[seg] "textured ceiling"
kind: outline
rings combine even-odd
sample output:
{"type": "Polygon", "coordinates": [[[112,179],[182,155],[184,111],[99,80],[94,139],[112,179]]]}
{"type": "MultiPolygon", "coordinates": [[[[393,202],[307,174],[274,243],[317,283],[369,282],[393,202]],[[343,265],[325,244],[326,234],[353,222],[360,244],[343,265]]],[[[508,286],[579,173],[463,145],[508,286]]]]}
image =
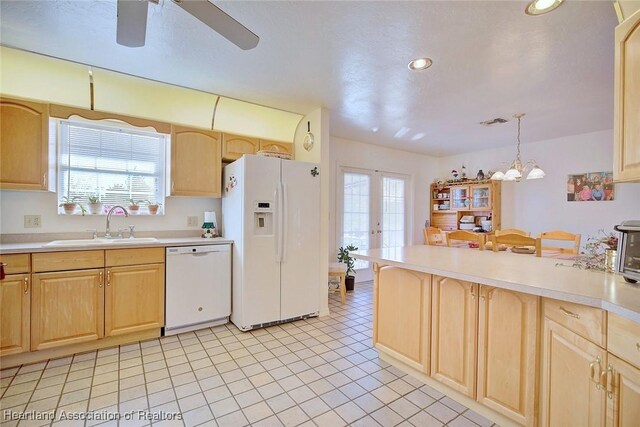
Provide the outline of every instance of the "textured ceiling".
{"type": "Polygon", "coordinates": [[[526,1],[421,1],[407,2],[340,1],[328,2],[304,1],[214,2],[261,37],[258,47],[247,52],[239,49],[168,0],[149,5],[146,47],[128,48],[115,44],[116,1],[20,1],[0,1],[0,42],[6,45],[305,114],[321,105],[331,110],[331,133],[336,136],[434,155],[444,155],[512,144],[515,138],[514,112],[527,112],[522,124],[523,142],[528,142],[611,128],[613,121],[613,30],[617,22],[611,1],[569,1],[552,13],[534,18],[523,14],[526,1]],[[416,56],[429,56],[435,62],[430,69],[417,73],[407,70],[407,62],[416,56]],[[505,124],[482,128],[478,122],[496,117],[511,119],[505,124]]]}

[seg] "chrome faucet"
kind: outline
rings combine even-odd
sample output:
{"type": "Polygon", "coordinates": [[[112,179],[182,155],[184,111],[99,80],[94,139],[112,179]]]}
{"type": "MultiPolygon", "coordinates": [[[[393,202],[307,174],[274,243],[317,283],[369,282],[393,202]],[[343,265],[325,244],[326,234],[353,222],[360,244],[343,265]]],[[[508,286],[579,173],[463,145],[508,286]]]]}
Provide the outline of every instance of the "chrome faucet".
{"type": "Polygon", "coordinates": [[[118,205],[114,205],[109,211],[107,215],[106,222],[106,229],[105,238],[112,238],[110,231],[110,224],[111,216],[115,209],[117,208],[121,208],[124,212],[125,216],[128,217],[129,215],[127,209],[122,206],[118,205]]]}

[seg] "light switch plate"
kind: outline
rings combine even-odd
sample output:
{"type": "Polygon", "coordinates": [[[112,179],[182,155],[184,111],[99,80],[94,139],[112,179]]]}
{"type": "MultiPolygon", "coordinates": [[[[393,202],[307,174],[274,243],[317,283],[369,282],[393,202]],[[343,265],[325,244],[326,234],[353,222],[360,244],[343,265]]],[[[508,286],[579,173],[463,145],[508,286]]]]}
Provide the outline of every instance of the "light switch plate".
{"type": "Polygon", "coordinates": [[[198,225],[198,216],[188,216],[187,219],[187,225],[191,227],[197,227],[198,225]]]}
{"type": "Polygon", "coordinates": [[[24,228],[41,228],[41,215],[24,215],[24,228]]]}

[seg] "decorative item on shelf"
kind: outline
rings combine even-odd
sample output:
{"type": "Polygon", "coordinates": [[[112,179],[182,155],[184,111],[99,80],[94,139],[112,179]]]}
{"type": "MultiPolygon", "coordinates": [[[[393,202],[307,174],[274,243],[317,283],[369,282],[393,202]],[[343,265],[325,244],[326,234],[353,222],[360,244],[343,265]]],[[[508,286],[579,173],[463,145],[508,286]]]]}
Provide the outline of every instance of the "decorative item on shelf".
{"type": "Polygon", "coordinates": [[[451,172],[451,173],[453,180],[453,181],[457,181],[458,179],[458,171],[454,169],[451,172]]]}
{"type": "Polygon", "coordinates": [[[305,135],[303,143],[303,148],[307,151],[311,151],[314,145],[314,135],[311,133],[310,128],[310,121],[308,121],[307,124],[307,132],[305,135]]]}
{"type": "Polygon", "coordinates": [[[78,205],[77,201],[76,203],[77,197],[73,197],[63,196],[59,206],[63,208],[65,214],[70,215],[72,215],[75,211],[78,206],[78,205]]]}
{"type": "Polygon", "coordinates": [[[485,175],[482,169],[480,169],[477,174],[476,176],[476,180],[481,181],[485,179],[485,175]]]}
{"type": "Polygon", "coordinates": [[[88,212],[93,215],[98,215],[102,213],[102,210],[103,206],[101,202],[98,194],[93,194],[89,196],[88,197],[88,212]]]}
{"type": "Polygon", "coordinates": [[[228,181],[226,184],[225,188],[225,192],[229,192],[232,189],[237,185],[237,181],[235,177],[234,175],[230,176],[228,181]]]}
{"type": "Polygon", "coordinates": [[[216,213],[212,211],[204,212],[204,221],[202,227],[203,231],[202,238],[209,238],[218,237],[217,227],[216,229],[217,222],[216,217],[216,213]]]}
{"type": "Polygon", "coordinates": [[[461,170],[461,180],[463,180],[463,181],[467,179],[466,168],[466,167],[463,163],[461,170]]]}
{"type": "Polygon", "coordinates": [[[129,204],[128,209],[129,213],[133,215],[137,215],[139,212],[140,207],[140,203],[142,203],[145,201],[141,200],[135,200],[131,198],[130,200],[129,198],[129,204]]]}
{"type": "Polygon", "coordinates": [[[159,209],[162,204],[158,202],[154,202],[149,200],[147,200],[147,208],[150,215],[155,215],[158,213],[159,209]]]}
{"type": "Polygon", "coordinates": [[[261,156],[268,157],[281,158],[279,159],[291,160],[293,156],[289,153],[280,151],[270,150],[261,150],[256,153],[256,154],[261,156]]]}
{"type": "Polygon", "coordinates": [[[545,173],[534,160],[529,160],[523,165],[520,155],[520,147],[521,143],[520,138],[521,120],[525,113],[518,113],[513,116],[518,120],[517,135],[517,154],[515,159],[511,164],[510,168],[505,173],[498,171],[491,175],[491,180],[514,181],[519,182],[523,175],[530,166],[531,168],[526,177],[527,180],[544,178],[545,173]]]}
{"type": "Polygon", "coordinates": [[[339,248],[337,258],[339,262],[346,264],[347,269],[346,273],[345,284],[347,291],[353,291],[355,283],[355,258],[350,256],[350,252],[359,250],[353,245],[347,245],[349,246],[339,248]]]}

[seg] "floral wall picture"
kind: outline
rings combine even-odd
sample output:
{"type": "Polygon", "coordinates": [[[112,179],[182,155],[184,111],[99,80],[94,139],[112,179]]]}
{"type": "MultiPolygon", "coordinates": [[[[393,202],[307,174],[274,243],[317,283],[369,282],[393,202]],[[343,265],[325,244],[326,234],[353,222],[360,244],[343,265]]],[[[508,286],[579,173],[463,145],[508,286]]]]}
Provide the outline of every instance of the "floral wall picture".
{"type": "Polygon", "coordinates": [[[614,200],[614,191],[613,176],[612,172],[590,172],[587,173],[568,175],[567,186],[567,201],[571,202],[578,201],[610,201],[614,200]]]}

